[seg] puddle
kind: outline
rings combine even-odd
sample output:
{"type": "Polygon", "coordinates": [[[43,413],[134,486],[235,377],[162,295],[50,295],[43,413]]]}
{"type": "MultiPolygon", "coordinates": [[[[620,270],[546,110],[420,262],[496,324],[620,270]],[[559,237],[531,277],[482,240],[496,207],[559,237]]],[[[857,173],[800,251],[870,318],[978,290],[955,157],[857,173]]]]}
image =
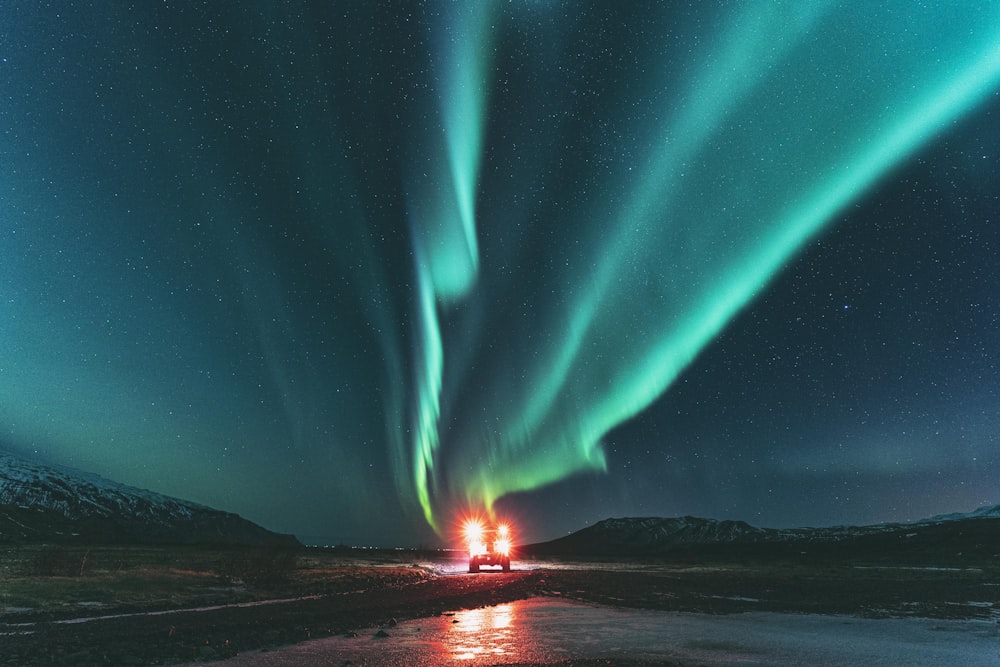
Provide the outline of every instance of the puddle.
{"type": "Polygon", "coordinates": [[[245,653],[217,665],[258,667],[339,665],[345,664],[387,667],[426,664],[478,667],[516,663],[543,663],[582,658],[640,659],[711,665],[791,665],[808,664],[839,665],[960,664],[972,667],[1000,664],[1000,630],[993,622],[916,619],[864,619],[852,617],[778,614],[757,612],[726,616],[618,609],[585,605],[544,598],[533,599],[404,622],[394,627],[358,630],[358,637],[332,637],[267,651],[245,653]]]}

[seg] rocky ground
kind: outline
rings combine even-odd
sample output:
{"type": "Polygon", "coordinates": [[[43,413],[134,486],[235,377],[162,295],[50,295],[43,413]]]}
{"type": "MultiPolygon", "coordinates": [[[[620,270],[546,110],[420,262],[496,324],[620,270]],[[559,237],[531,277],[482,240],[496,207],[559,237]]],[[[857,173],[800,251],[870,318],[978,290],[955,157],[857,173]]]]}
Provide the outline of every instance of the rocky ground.
{"type": "MultiPolygon", "coordinates": [[[[266,605],[259,600],[199,609],[158,609],[153,615],[136,608],[105,606],[85,614],[78,608],[35,615],[8,607],[0,617],[0,665],[141,665],[216,660],[248,650],[274,647],[319,637],[391,627],[395,620],[432,616],[458,609],[485,606],[540,595],[617,606],[721,614],[755,611],[850,614],[872,617],[915,616],[1000,620],[1000,588],[994,571],[980,569],[950,570],[880,567],[770,565],[766,566],[692,566],[618,567],[607,562],[568,567],[537,565],[535,569],[503,572],[441,574],[426,566],[349,566],[326,578],[318,569],[286,588],[292,599],[275,594],[266,605]]],[[[556,663],[566,665],[629,664],[596,660],[556,663]]]]}

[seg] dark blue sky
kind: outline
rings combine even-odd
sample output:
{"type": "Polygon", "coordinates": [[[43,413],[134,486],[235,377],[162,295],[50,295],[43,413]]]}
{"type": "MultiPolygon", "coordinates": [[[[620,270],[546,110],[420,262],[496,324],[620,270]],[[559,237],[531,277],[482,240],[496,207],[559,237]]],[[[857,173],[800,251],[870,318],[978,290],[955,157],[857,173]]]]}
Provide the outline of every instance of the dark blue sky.
{"type": "Polygon", "coordinates": [[[524,540],[551,538],[609,516],[690,514],[781,526],[910,520],[1000,502],[998,197],[1000,17],[992,4],[921,8],[900,4],[863,12],[839,3],[636,7],[525,1],[520,2],[358,3],[48,3],[0,10],[0,447],[233,511],[308,540],[372,544],[434,543],[467,510],[494,506],[517,519],[524,540]]]}

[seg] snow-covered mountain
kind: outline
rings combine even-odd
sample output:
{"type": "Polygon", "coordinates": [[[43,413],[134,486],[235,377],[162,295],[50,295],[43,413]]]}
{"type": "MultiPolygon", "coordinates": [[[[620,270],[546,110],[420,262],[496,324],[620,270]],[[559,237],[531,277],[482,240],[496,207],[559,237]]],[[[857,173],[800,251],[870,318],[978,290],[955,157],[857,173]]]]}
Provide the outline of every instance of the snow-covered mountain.
{"type": "Polygon", "coordinates": [[[1000,505],[994,506],[983,506],[969,513],[954,513],[934,516],[921,522],[922,523],[936,523],[945,521],[949,521],[978,518],[1000,518],[1000,505]]]}
{"type": "Polygon", "coordinates": [[[921,557],[930,554],[1000,557],[1000,506],[981,507],[972,513],[943,515],[911,523],[890,523],[861,526],[782,529],[758,528],[741,521],[723,521],[686,516],[678,518],[610,518],[551,542],[522,547],[522,554],[529,555],[651,556],[671,555],[764,557],[814,554],[847,556],[864,554],[868,557],[921,557]]]}
{"type": "Polygon", "coordinates": [[[77,541],[100,542],[249,544],[296,545],[295,537],[273,533],[237,515],[108,480],[96,475],[61,466],[43,465],[0,450],[0,542],[43,541],[77,541]]]}

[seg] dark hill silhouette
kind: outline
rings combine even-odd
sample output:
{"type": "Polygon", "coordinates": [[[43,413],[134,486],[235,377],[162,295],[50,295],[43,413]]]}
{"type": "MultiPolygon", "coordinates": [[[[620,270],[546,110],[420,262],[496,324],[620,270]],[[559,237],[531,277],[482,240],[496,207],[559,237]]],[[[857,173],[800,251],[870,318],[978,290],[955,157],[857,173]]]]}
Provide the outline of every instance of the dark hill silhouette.
{"type": "Polygon", "coordinates": [[[0,451],[0,543],[26,543],[35,542],[130,544],[195,544],[277,546],[301,546],[295,537],[272,532],[235,514],[111,481],[96,475],[65,467],[44,465],[0,451]]]}
{"type": "Polygon", "coordinates": [[[755,527],[741,521],[723,521],[693,517],[663,518],[652,517],[607,519],[564,537],[547,542],[519,547],[521,557],[662,557],[681,560],[718,559],[825,558],[901,562],[962,562],[1000,559],[1000,506],[990,506],[969,513],[944,515],[916,522],[821,528],[776,529],[755,527]]]}

